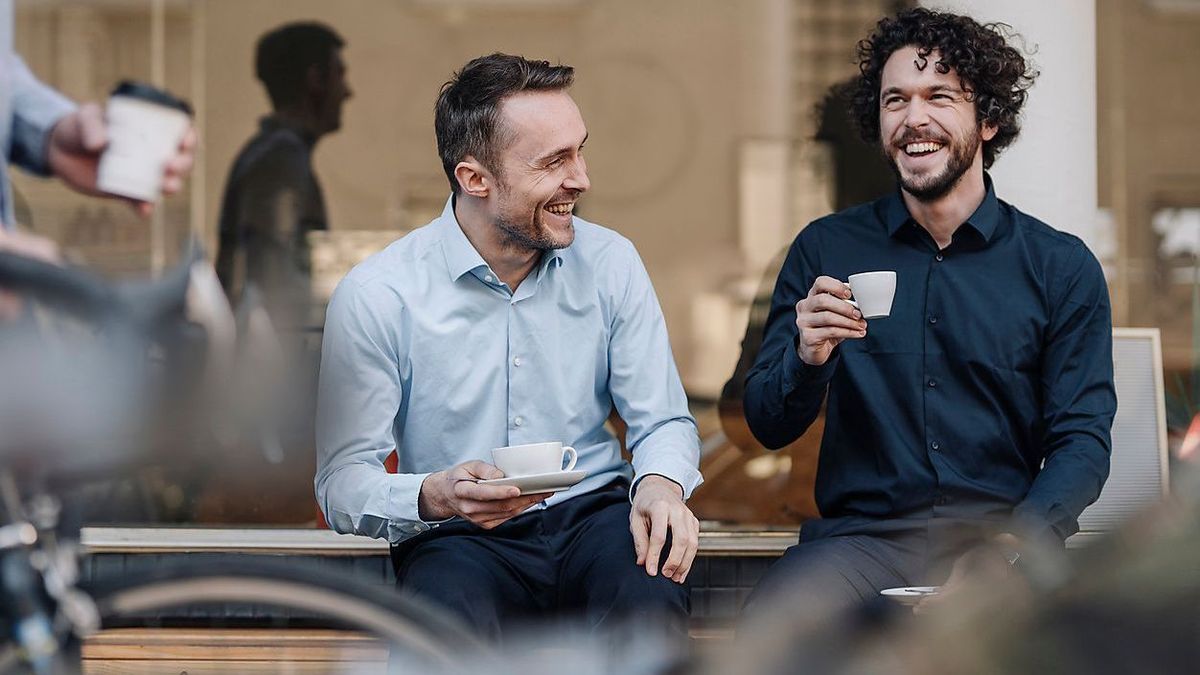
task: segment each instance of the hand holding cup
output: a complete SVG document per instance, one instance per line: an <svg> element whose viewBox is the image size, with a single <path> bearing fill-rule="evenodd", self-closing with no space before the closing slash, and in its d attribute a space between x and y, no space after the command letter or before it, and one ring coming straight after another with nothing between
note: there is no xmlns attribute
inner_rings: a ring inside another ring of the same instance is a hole
<svg viewBox="0 0 1200 675"><path fill-rule="evenodd" d="M850 287L840 280L827 276L820 276L815 281L806 298L796 303L796 325L799 330L798 355L805 364L820 366L827 362L834 348L847 339L857 339L865 336L867 325L860 310L849 302L852 295Z"/></svg>

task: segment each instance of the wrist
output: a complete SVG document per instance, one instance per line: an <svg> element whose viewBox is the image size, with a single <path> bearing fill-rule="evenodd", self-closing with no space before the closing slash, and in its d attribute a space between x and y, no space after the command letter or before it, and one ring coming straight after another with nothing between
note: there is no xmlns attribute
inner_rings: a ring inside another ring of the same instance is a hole
<svg viewBox="0 0 1200 675"><path fill-rule="evenodd" d="M637 482L636 489L638 492L647 487L664 489L675 495L682 500L684 492L682 486L678 483L666 477L659 474L648 474L641 478Z"/></svg>
<svg viewBox="0 0 1200 675"><path fill-rule="evenodd" d="M427 522L447 519L452 516L444 506L445 500L441 498L438 487L444 483L444 472L435 472L426 476L421 485L418 496L418 515L422 520Z"/></svg>

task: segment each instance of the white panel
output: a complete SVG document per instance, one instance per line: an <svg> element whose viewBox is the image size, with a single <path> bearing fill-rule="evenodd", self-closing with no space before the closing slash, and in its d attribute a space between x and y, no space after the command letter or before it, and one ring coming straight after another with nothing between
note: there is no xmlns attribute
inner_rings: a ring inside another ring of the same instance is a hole
<svg viewBox="0 0 1200 675"><path fill-rule="evenodd" d="M1161 356L1159 352L1157 330L1125 331L1117 329L1114 336L1114 371L1118 408L1112 431L1113 448L1110 475L1098 500L1084 511L1080 519L1081 531L1099 531L1112 529L1131 515L1160 499L1167 483L1162 429L1165 425L1161 379Z"/></svg>

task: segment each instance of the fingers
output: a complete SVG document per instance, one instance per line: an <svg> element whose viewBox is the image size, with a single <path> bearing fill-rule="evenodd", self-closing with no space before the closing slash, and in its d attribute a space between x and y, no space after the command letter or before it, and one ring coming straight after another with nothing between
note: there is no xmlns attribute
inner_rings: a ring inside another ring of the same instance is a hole
<svg viewBox="0 0 1200 675"><path fill-rule="evenodd" d="M654 576L658 573L659 561L662 549L665 543L669 524L668 507L664 504L656 504L650 508L650 532L645 564L646 571L650 576Z"/></svg>
<svg viewBox="0 0 1200 675"><path fill-rule="evenodd" d="M699 522L690 512L687 508L681 505L670 514L671 549L669 554L662 566L662 574L670 578L677 583L682 583L689 572L698 548Z"/></svg>
<svg viewBox="0 0 1200 675"><path fill-rule="evenodd" d="M634 542L636 558L636 564L640 566L645 564L646 556L649 546L649 539L650 535L645 518L637 510L631 511L630 524L630 529Z"/></svg>
<svg viewBox="0 0 1200 675"><path fill-rule="evenodd" d="M77 114L79 137L80 144L84 150L90 153L99 153L107 146L108 138L102 109L95 103L87 103L80 107Z"/></svg>
<svg viewBox="0 0 1200 675"><path fill-rule="evenodd" d="M494 527L522 513L534 505L544 501L545 495L525 495L512 499L496 501L484 501L464 500L459 503L459 513L468 520L483 527Z"/></svg>
<svg viewBox="0 0 1200 675"><path fill-rule="evenodd" d="M487 480L502 478L505 474L498 467L482 461L476 460L472 460L457 466L451 471L455 478Z"/></svg>
<svg viewBox="0 0 1200 675"><path fill-rule="evenodd" d="M813 298L820 295L825 294L831 295L843 299L848 299L852 296L849 286L845 283L832 277L826 276L820 276L816 278L807 298Z"/></svg>
<svg viewBox="0 0 1200 675"><path fill-rule="evenodd" d="M455 477L454 493L457 498L465 500L484 501L495 501L516 498L520 495L520 489L511 485L491 485L476 483L474 478L466 479Z"/></svg>
<svg viewBox="0 0 1200 675"><path fill-rule="evenodd" d="M685 582L698 552L700 524L698 520L689 512L686 513L685 523L688 527L688 531L690 535L688 539L688 545L676 574L673 578L676 582L681 584Z"/></svg>

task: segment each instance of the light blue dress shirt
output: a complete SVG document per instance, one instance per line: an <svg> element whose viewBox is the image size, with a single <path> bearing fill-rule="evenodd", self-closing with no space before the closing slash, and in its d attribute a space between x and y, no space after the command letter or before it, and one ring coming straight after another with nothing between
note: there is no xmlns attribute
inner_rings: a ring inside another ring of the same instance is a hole
<svg viewBox="0 0 1200 675"><path fill-rule="evenodd" d="M7 161L0 162L0 215L3 219L0 227L13 226L14 210L12 189L9 181L8 166L10 162L39 175L50 175L47 160L47 143L50 132L59 119L75 109L75 105L56 91L38 81L19 57L3 47L3 40L0 40L0 146Z"/></svg>
<svg viewBox="0 0 1200 675"><path fill-rule="evenodd" d="M574 217L575 239L571 247L547 253L515 291L499 280L465 236L456 219L451 198L441 216L355 267L337 287L328 308L323 345L317 425L318 466L315 483L317 498L329 524L337 531L400 541L431 528L418 515L418 490L427 475L471 459L491 462L491 448L556 440L575 447L586 478L569 490L551 495L547 507L596 489L621 476L660 474L682 485L686 499L700 483L698 434L670 350L664 318L647 273L631 241L610 230ZM633 467L621 458L619 443L604 426L613 405L627 424ZM399 474L386 474L383 462L393 448L398 448Z"/></svg>

